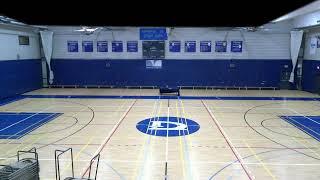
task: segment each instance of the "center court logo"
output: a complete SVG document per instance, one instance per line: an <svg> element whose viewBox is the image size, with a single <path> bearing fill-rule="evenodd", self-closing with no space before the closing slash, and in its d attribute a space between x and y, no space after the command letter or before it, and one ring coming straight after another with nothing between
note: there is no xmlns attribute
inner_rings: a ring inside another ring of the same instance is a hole
<svg viewBox="0 0 320 180"><path fill-rule="evenodd" d="M136 126L136 127L140 132L151 135L157 136L161 136L165 137L167 136L171 137L178 136L183 136L188 135L194 133L200 129L200 125L194 121L189 119L178 117L153 117L155 118L151 118L140 121Z"/></svg>

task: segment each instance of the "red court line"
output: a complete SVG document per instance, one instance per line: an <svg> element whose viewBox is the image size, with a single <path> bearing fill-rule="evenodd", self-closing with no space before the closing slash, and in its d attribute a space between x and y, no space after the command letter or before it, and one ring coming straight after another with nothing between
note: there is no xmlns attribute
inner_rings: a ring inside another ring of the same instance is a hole
<svg viewBox="0 0 320 180"><path fill-rule="evenodd" d="M101 152L106 146L109 141L120 125L128 114L136 102L137 100L136 98L135 100L123 116L120 120L118 124L115 127L108 138L105 141L102 145L98 152L97 153L97 154L101 153ZM86 168L86 169L82 176L82 179L88 171L91 164Z"/></svg>
<svg viewBox="0 0 320 180"><path fill-rule="evenodd" d="M224 138L234 155L237 159L238 161L241 165L246 174L250 180L254 179L250 176L250 175L248 171L244 166L241 159L238 156L233 148L232 149L231 143L226 137L222 130L214 118L211 114L208 108L204 102L203 101L202 99L201 101L203 105L206 109L215 125L216 125L218 129Z"/></svg>

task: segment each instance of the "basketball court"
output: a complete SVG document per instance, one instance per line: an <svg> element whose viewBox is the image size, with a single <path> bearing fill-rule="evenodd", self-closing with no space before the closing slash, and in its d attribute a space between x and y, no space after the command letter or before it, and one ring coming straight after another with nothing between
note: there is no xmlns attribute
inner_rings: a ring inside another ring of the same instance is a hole
<svg viewBox="0 0 320 180"><path fill-rule="evenodd" d="M1 163L15 161L16 150L27 150L33 147L37 148L41 168L40 175L45 179L55 179L54 162L54 150L59 149L73 148L75 174L80 177L85 173L91 159L95 154L100 153L101 157L97 179L154 179L227 179L318 179L320 175L318 170L320 157L319 144L319 96L310 93L294 91L279 91L211 90L181 90L181 96L158 96L158 90L104 89L41 89L23 95L18 99L0 107L0 117L10 117L17 120L13 124L2 126L1 143ZM66 157L61 164L61 176L70 176L70 163ZM25 129L29 130L18 136ZM147 93L149 99L144 97Z"/></svg>

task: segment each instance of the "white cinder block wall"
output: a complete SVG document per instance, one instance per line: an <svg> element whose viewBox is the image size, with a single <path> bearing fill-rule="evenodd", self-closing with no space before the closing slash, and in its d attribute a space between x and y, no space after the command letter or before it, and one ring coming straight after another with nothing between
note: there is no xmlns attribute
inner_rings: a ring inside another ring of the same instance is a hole
<svg viewBox="0 0 320 180"><path fill-rule="evenodd" d="M0 61L28 59L40 59L39 41L39 37L38 33L32 31L32 30L28 29L24 29L16 27L12 27L8 26L0 25L0 57ZM19 45L19 42L18 35L29 36L29 39L30 45Z"/></svg>
<svg viewBox="0 0 320 180"><path fill-rule="evenodd" d="M232 31L218 31L213 28L175 28L171 31L167 28L169 35L166 45L165 55L166 59L290 59L290 36L289 32L254 32ZM142 59L142 42L139 38L139 28L134 27L120 28L114 28L117 30L109 31L103 31L90 35L85 35L73 30L79 29L79 27L50 27L54 32L53 59ZM228 40L227 53L219 53L215 52L215 40ZM243 53L234 53L230 52L231 40L239 40L243 41ZM172 52L169 52L169 40L177 40L181 41L181 52L176 53ZM67 52L67 40L74 40L78 41L79 49L79 53L73 53ZM196 40L196 53L184 52L184 42L189 40ZM122 53L112 52L112 47L111 42L114 40L123 41L124 50ZM82 52L82 42L87 40L91 40L94 41L94 52ZM108 52L97 52L96 41L103 40L108 41ZM126 41L137 40L138 42L138 52L127 52ZM212 41L212 52L200 52L200 41L208 41Z"/></svg>

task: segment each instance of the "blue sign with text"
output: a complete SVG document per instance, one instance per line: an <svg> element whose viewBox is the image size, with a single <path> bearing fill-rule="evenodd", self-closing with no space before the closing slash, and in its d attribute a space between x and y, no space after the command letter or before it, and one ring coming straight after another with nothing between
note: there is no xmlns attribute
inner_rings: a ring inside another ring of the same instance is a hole
<svg viewBox="0 0 320 180"><path fill-rule="evenodd" d="M243 48L242 44L242 41L231 41L231 52L242 52L242 46Z"/></svg>
<svg viewBox="0 0 320 180"><path fill-rule="evenodd" d="M85 52L93 52L93 41L82 41L82 51Z"/></svg>
<svg viewBox="0 0 320 180"><path fill-rule="evenodd" d="M121 41L112 41L112 52L123 52L123 42Z"/></svg>
<svg viewBox="0 0 320 180"><path fill-rule="evenodd" d="M200 41L200 52L211 52L211 41Z"/></svg>
<svg viewBox="0 0 320 180"><path fill-rule="evenodd" d="M97 41L97 52L108 52L108 41Z"/></svg>
<svg viewBox="0 0 320 180"><path fill-rule="evenodd" d="M138 52L138 42L136 41L127 41L127 52Z"/></svg>
<svg viewBox="0 0 320 180"><path fill-rule="evenodd" d="M166 28L140 28L140 40L167 40L167 35Z"/></svg>
<svg viewBox="0 0 320 180"><path fill-rule="evenodd" d="M169 51L172 52L180 52L181 50L181 41L170 41L169 44Z"/></svg>
<svg viewBox="0 0 320 180"><path fill-rule="evenodd" d="M78 52L78 41L68 41L67 44L68 48L68 52Z"/></svg>
<svg viewBox="0 0 320 180"><path fill-rule="evenodd" d="M215 44L215 52L226 52L227 50L227 41L216 41Z"/></svg>
<svg viewBox="0 0 320 180"><path fill-rule="evenodd" d="M185 52L196 52L196 41L185 41Z"/></svg>

